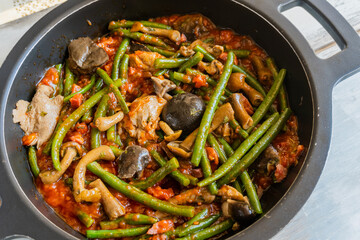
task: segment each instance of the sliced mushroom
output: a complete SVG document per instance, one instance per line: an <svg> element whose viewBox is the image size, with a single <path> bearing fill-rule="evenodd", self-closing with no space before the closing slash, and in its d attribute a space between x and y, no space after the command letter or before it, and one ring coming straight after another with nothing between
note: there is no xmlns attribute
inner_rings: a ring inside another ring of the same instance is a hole
<svg viewBox="0 0 360 240"><path fill-rule="evenodd" d="M61 152L61 156L63 157L60 164L61 165L61 169L60 171L54 170L45 171L40 173L39 176L44 184L50 184L55 182L59 180L63 174L71 164L75 157L76 157L77 153L81 156L82 152L83 152L81 147L78 143L74 142L66 142L62 147Z"/></svg>
<svg viewBox="0 0 360 240"><path fill-rule="evenodd" d="M250 58L250 59L255 67L257 72L259 81L264 85L270 86L272 82L272 74L270 70L265 65L263 61L260 57L255 55L251 55Z"/></svg>
<svg viewBox="0 0 360 240"><path fill-rule="evenodd" d="M234 119L234 111L230 103L227 103L218 108L215 113L210 127L209 132L210 133L220 126L222 123L230 121ZM181 148L182 148L190 152L195 141L197 135L198 129L195 129L191 134L186 137L184 141L180 144Z"/></svg>
<svg viewBox="0 0 360 240"><path fill-rule="evenodd" d="M216 196L211 194L208 190L207 187L197 187L185 191L177 195L170 199L169 200L170 203L182 205L183 204L190 204L195 203L199 204L204 203L211 203L215 200Z"/></svg>
<svg viewBox="0 0 360 240"><path fill-rule="evenodd" d="M147 149L137 145L133 145L127 147L117 160L118 166L118 176L121 178L131 178L135 176L135 178L138 178L151 159L149 153Z"/></svg>
<svg viewBox="0 0 360 240"><path fill-rule="evenodd" d="M195 54L195 52L192 48L185 46L181 46L179 50L179 51L182 56L189 57Z"/></svg>
<svg viewBox="0 0 360 240"><path fill-rule="evenodd" d="M107 130L114 125L121 121L124 117L124 115L122 111L120 111L111 116L105 117L101 117L97 118L95 122L95 126L101 131L105 131Z"/></svg>
<svg viewBox="0 0 360 240"><path fill-rule="evenodd" d="M166 136L165 135L164 139L169 142L174 141L180 137L182 133L182 130L177 130L179 131L174 132L166 122L162 121L160 121L159 124L160 128L165 132Z"/></svg>
<svg viewBox="0 0 360 240"><path fill-rule="evenodd" d="M88 37L82 37L71 41L68 47L69 53L69 66L72 71L78 74L89 74L94 72L97 68L101 66L107 62L109 58L105 50L97 45Z"/></svg>
<svg viewBox="0 0 360 240"><path fill-rule="evenodd" d="M100 201L101 197L100 191L97 187L89 190L85 188L85 180L86 166L90 163L97 160L102 160L113 161L115 160L115 156L112 151L110 147L103 145L90 151L80 160L75 169L73 179L73 192L76 202L80 202L84 201L91 202L96 202Z"/></svg>
<svg viewBox="0 0 360 240"><path fill-rule="evenodd" d="M175 84L171 81L167 79L161 79L157 77L151 77L152 81L153 79L153 84L155 92L159 97L162 97L166 99L167 100L169 100L173 97L166 93L176 88L176 84Z"/></svg>
<svg viewBox="0 0 360 240"><path fill-rule="evenodd" d="M246 224L250 223L254 219L256 215L253 209L252 210L250 206L248 203L241 201L237 201L229 199L222 204L222 213L223 213L225 217L230 217L232 218L240 224Z"/></svg>
<svg viewBox="0 0 360 240"><path fill-rule="evenodd" d="M180 146L181 141L173 141L168 143L167 146L170 150L174 154L183 158L190 158L192 153L190 152L188 152L182 148Z"/></svg>
<svg viewBox="0 0 360 240"><path fill-rule="evenodd" d="M180 42L181 38L181 34L179 31L175 30L166 29L154 28L146 27L140 22L135 22L132 27L131 30L132 32L136 32L138 31L149 34L153 35L166 37L176 43Z"/></svg>
<svg viewBox="0 0 360 240"><path fill-rule="evenodd" d="M126 213L125 209L121 204L118 199L113 196L103 182L99 179L98 179L88 185L92 188L96 188L100 191L101 195L101 200L104 207L104 209L110 220L114 220L123 215Z"/></svg>
<svg viewBox="0 0 360 240"><path fill-rule="evenodd" d="M220 61L216 60L213 60L211 63L199 62L198 66L200 70L203 70L207 72L208 74L213 75L217 75L221 73L223 69L223 65Z"/></svg>
<svg viewBox="0 0 360 240"><path fill-rule="evenodd" d="M223 185L219 190L217 195L220 196L224 199L231 199L241 201L248 203L249 203L247 197L245 197L237 190L235 188L228 185Z"/></svg>
<svg viewBox="0 0 360 240"><path fill-rule="evenodd" d="M241 73L232 73L228 82L227 86L230 91L235 92L242 90L248 97L251 103L255 106L259 106L264 99L264 96L256 90L249 86L245 81L245 75Z"/></svg>
<svg viewBox="0 0 360 240"><path fill-rule="evenodd" d="M230 101L232 106L234 110L236 119L240 122L244 130L245 129L246 130L247 129L253 125L253 121L252 117L248 114L241 100L241 98L242 94L238 93L235 93L230 96Z"/></svg>
<svg viewBox="0 0 360 240"><path fill-rule="evenodd" d="M183 56L188 57L194 54L195 52L193 49L198 45L202 47L211 54L215 56L216 58L220 56L224 51L224 47L219 45L214 45L206 43L200 40L196 40L193 42L188 46L181 46L180 51L180 52Z"/></svg>

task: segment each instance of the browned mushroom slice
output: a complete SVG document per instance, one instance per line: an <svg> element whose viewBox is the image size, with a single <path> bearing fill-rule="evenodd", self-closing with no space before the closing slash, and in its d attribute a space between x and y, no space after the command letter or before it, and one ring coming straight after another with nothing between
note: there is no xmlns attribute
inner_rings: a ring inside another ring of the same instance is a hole
<svg viewBox="0 0 360 240"><path fill-rule="evenodd" d="M147 149L137 145L134 145L126 147L125 151L119 156L117 160L118 166L118 176L121 178L131 178L133 177L138 178L149 162L151 158L149 153Z"/></svg>
<svg viewBox="0 0 360 240"><path fill-rule="evenodd" d="M61 156L63 157L60 164L61 165L61 169L60 171L54 170L45 171L40 173L39 176L44 184L50 184L55 182L59 180L63 174L71 164L75 157L76 157L77 153L81 156L82 152L83 152L81 147L78 143L74 142L66 142L62 147L61 152Z"/></svg>
<svg viewBox="0 0 360 240"><path fill-rule="evenodd" d="M169 142L177 140L181 135L182 134L182 130L177 130L179 131L174 132L166 122L162 121L160 121L159 124L160 128L165 132L166 136L165 135L164 139Z"/></svg>
<svg viewBox="0 0 360 240"><path fill-rule="evenodd" d="M69 66L71 70L75 73L80 74L90 74L94 72L97 68L101 66L107 62L109 58L105 50L97 45L88 37L80 37L82 38L75 39L71 41L68 47L69 53Z"/></svg>
<svg viewBox="0 0 360 240"><path fill-rule="evenodd" d="M183 158L190 158L192 153L190 152L188 152L182 148L180 146L181 141L173 141L168 143L167 146L170 150L174 154Z"/></svg>
<svg viewBox="0 0 360 240"><path fill-rule="evenodd" d="M185 191L177 195L170 199L168 201L174 204L179 204L179 205L195 203L199 204L206 203L210 203L214 201L216 197L216 196L211 194L208 190L207 187L197 187Z"/></svg>
<svg viewBox="0 0 360 240"><path fill-rule="evenodd" d="M98 179L88 185L92 188L96 188L100 191L101 195L101 201L103 205L105 211L110 220L114 220L125 214L125 209L121 204L118 199L113 196L103 182L99 179Z"/></svg>
<svg viewBox="0 0 360 240"><path fill-rule="evenodd" d="M230 103L226 103L218 108L215 113L210 127L209 132L210 133L221 125L222 123L230 121L234 119L234 111ZM180 145L182 148L190 152L195 141L198 130L199 129L196 129L189 135L185 139Z"/></svg>
<svg viewBox="0 0 360 240"><path fill-rule="evenodd" d="M217 195L222 197L224 199L231 199L241 201L245 201L243 202L249 203L247 197L245 197L237 190L235 188L228 185L223 185L219 190L217 194Z"/></svg>
<svg viewBox="0 0 360 240"><path fill-rule="evenodd" d="M105 117L99 117L95 122L95 126L101 131L105 131L109 129L111 127L119 122L123 119L124 115L122 111L120 111L111 116Z"/></svg>
<svg viewBox="0 0 360 240"><path fill-rule="evenodd" d="M265 65L263 61L260 57L255 55L252 55L249 57L256 69L259 81L264 85L269 86L272 84L272 74L270 70Z"/></svg>
<svg viewBox="0 0 360 240"><path fill-rule="evenodd" d="M242 90L248 97L251 103L255 106L256 106L260 105L264 98L264 96L256 90L249 86L245 81L246 76L244 74L240 73L232 73L228 82L227 86L230 91L235 92Z"/></svg>
<svg viewBox="0 0 360 240"><path fill-rule="evenodd" d="M152 81L153 79L153 84L155 92L159 97L162 97L166 99L166 100L170 100L172 97L168 94L166 93L176 88L176 85L171 81L167 79L162 79L155 77L151 77Z"/></svg>
<svg viewBox="0 0 360 240"><path fill-rule="evenodd" d="M199 69L202 70L206 71L208 74L213 75L217 75L221 73L223 69L223 65L220 61L216 60L214 60L210 63L206 63L201 61L198 65Z"/></svg>
<svg viewBox="0 0 360 240"><path fill-rule="evenodd" d="M175 30L166 29L154 28L146 27L140 22L135 22L132 27L131 30L132 32L136 32L138 31L149 34L153 35L166 37L172 41L176 43L180 42L181 38L181 35L179 31Z"/></svg>
<svg viewBox="0 0 360 240"><path fill-rule="evenodd" d="M243 95L239 93L235 93L230 96L230 101L232 106L234 110L236 119L240 122L244 130L245 129L246 130L247 129L253 125L253 121L252 117L248 114L241 100L241 95Z"/></svg>
<svg viewBox="0 0 360 240"><path fill-rule="evenodd" d="M227 199L222 205L222 213L223 213L225 217L230 217L232 218L240 224L249 224L256 216L255 212L252 208L251 210L250 204L242 201L237 201L229 199Z"/></svg>
<svg viewBox="0 0 360 240"><path fill-rule="evenodd" d="M102 160L113 161L115 160L115 156L112 151L110 147L104 145L90 151L80 160L75 169L73 179L73 192L76 202L80 202L84 201L91 202L96 202L100 201L101 197L100 191L96 188L90 189L85 189L85 180L86 166L90 163L97 160Z"/></svg>

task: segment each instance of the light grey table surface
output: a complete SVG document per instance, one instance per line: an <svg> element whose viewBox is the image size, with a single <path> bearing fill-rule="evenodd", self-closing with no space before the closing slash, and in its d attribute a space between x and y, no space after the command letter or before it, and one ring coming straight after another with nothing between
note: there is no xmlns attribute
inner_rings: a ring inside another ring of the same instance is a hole
<svg viewBox="0 0 360 240"><path fill-rule="evenodd" d="M360 239L360 146L360 73L346 79L335 87L333 91L333 123L331 144L330 149L325 167L318 183L312 194L304 206L290 222L287 226L280 231L272 240L283 240L287 239L296 240L323 240L330 239L355 240ZM16 43L34 23L51 10L49 9L7 24L0 26L0 66L10 51Z"/></svg>

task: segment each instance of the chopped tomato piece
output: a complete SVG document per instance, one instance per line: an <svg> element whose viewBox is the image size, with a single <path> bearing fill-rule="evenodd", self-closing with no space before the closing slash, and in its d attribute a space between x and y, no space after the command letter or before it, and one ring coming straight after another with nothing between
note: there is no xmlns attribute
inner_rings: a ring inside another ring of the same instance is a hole
<svg viewBox="0 0 360 240"><path fill-rule="evenodd" d="M174 193L172 188L167 189L163 189L159 186L154 186L156 187L151 187L147 189L147 192L153 196L159 199L166 200L167 200L174 196Z"/></svg>
<svg viewBox="0 0 360 240"><path fill-rule="evenodd" d="M206 147L205 150L206 148L207 155L210 161L215 161L213 162L217 165L219 162L218 155L214 148L210 147Z"/></svg>
<svg viewBox="0 0 360 240"><path fill-rule="evenodd" d="M73 108L77 108L82 104L83 100L83 94L79 94L81 93L75 95L69 100L71 104L71 105Z"/></svg>
<svg viewBox="0 0 360 240"><path fill-rule="evenodd" d="M173 229L174 228L174 224L172 220L162 220L154 224L153 225L147 232L147 234L153 235L158 234L164 233L168 231Z"/></svg>
<svg viewBox="0 0 360 240"><path fill-rule="evenodd" d="M82 134L78 132L74 132L69 138L70 140L78 143L82 145L84 143L84 139L82 135L80 135Z"/></svg>
<svg viewBox="0 0 360 240"><path fill-rule="evenodd" d="M41 84L43 84L52 87L58 83L59 78L59 74L55 67L53 67L48 69L40 83Z"/></svg>
<svg viewBox="0 0 360 240"><path fill-rule="evenodd" d="M81 90L81 87L79 85L75 84L72 85L71 93L75 93Z"/></svg>
<svg viewBox="0 0 360 240"><path fill-rule="evenodd" d="M192 80L192 81L195 85L195 88L199 88L203 86L206 86L204 87L208 86L208 84L206 80L206 76L205 75L201 75L199 74L195 76Z"/></svg>
<svg viewBox="0 0 360 240"><path fill-rule="evenodd" d="M33 142L36 141L36 140L38 136L38 134L36 133L31 133L31 134L23 136L22 139L22 144L26 146L28 146L32 145Z"/></svg>
<svg viewBox="0 0 360 240"><path fill-rule="evenodd" d="M77 132L79 132L81 134L86 134L88 130L88 129L87 125L83 122L79 123L81 122L78 122L75 127Z"/></svg>

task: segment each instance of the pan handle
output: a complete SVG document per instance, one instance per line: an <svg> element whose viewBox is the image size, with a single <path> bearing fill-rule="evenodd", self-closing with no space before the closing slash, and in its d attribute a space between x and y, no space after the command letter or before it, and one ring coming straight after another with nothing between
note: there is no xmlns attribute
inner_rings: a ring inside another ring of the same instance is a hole
<svg viewBox="0 0 360 240"><path fill-rule="evenodd" d="M318 69L324 69L327 71L327 75L332 77L326 81L333 86L338 82L360 70L360 64L359 60L360 56L360 38L354 29L348 22L328 1L324 0L271 0L275 4L274 8L279 12L289 9L295 6L299 6L302 7L310 13L313 17L319 21L319 22L333 38L342 51L326 59L320 59L312 52L311 60L310 63Z"/></svg>

